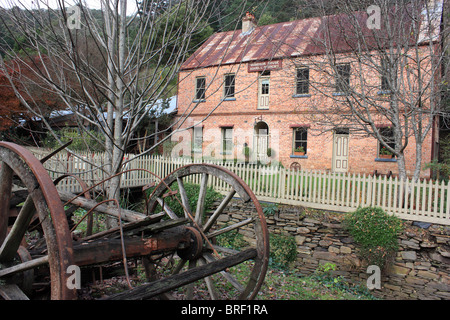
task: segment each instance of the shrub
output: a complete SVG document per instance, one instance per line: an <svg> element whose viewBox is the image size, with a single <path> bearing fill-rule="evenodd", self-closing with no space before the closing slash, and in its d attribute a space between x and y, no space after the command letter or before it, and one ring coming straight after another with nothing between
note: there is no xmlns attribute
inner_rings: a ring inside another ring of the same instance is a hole
<svg viewBox="0 0 450 320"><path fill-rule="evenodd" d="M247 146L244 146L243 149L242 154L243 152L243 154L247 159L251 154L251 148Z"/></svg>
<svg viewBox="0 0 450 320"><path fill-rule="evenodd" d="M297 254L297 247L295 239L292 235L280 234L270 234L270 252L269 261L271 266L283 269L289 268L290 264L296 260Z"/></svg>
<svg viewBox="0 0 450 320"><path fill-rule="evenodd" d="M237 250L239 250L243 248L249 244L244 240L244 236L238 232L238 230L237 229L232 231L224 233L216 237L217 243L220 246ZM222 227L226 227L228 225L226 225Z"/></svg>
<svg viewBox="0 0 450 320"><path fill-rule="evenodd" d="M80 132L76 130L69 128L65 128L55 132L61 139L62 143L66 143L72 140L72 142L69 148L75 151L87 151L104 152L104 137L99 133L94 131L84 132ZM56 139L48 132L43 140L43 146L48 148L55 149L60 146Z"/></svg>
<svg viewBox="0 0 450 320"><path fill-rule="evenodd" d="M344 225L349 231L355 241L360 247L360 256L370 265L377 265L383 270L398 249L398 234L402 231L403 227L402 221L397 217L389 215L380 208L374 207L367 207L365 208L360 208L346 217L344 221Z"/></svg>
<svg viewBox="0 0 450 320"><path fill-rule="evenodd" d="M278 204L274 203L265 203L267 204L262 204L262 208L263 212L266 217L273 216L278 212Z"/></svg>

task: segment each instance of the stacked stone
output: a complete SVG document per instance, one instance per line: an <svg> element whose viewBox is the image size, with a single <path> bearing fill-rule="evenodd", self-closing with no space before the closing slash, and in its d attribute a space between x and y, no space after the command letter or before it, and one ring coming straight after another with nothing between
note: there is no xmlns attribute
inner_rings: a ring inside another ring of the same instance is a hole
<svg viewBox="0 0 450 320"><path fill-rule="evenodd" d="M387 299L450 299L450 226L445 226L419 223L404 221L405 229L399 238L399 250L390 265L381 276L382 288L374 290L374 295ZM314 272L319 265L329 262L337 266L336 275L340 275L351 281L365 284L370 274L366 272L367 268L367 263L358 257L358 246L342 225L342 221L345 215L331 212L310 214L304 208L296 206L280 206L275 214L266 216L266 220L271 233L282 233L294 236L297 244L297 260L295 266L301 274L308 275ZM248 205L233 200L219 220L223 223L235 223L248 218L256 210ZM248 230L241 231L247 239L252 236L252 232Z"/></svg>

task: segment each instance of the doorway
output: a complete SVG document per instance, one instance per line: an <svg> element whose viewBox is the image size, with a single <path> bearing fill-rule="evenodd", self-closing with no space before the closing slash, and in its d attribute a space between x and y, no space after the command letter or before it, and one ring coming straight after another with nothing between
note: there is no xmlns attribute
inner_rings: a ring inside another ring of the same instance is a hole
<svg viewBox="0 0 450 320"><path fill-rule="evenodd" d="M348 172L348 163L349 133L349 129L338 129L334 131L333 146L333 172Z"/></svg>

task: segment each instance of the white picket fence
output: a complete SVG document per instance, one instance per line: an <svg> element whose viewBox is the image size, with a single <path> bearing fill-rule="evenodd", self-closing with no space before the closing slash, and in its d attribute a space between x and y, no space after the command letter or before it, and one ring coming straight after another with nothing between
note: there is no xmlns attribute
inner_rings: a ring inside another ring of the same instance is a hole
<svg viewBox="0 0 450 320"><path fill-rule="evenodd" d="M417 182L409 180L404 181L394 177L377 177L361 174L345 174L326 172L302 170L298 171L280 167L270 166L258 166L250 164L229 162L224 164L212 161L204 161L208 163L220 164L238 175L248 184L260 201L266 201L284 204L299 205L314 208L343 212L352 211L361 206L377 206L404 219L450 225L450 183L427 180L421 180ZM188 158L167 158L160 156L143 156L125 155L125 160L134 159L124 165L121 186L125 188L132 187L141 187L152 182L157 183L171 172L180 167L195 162ZM53 179L65 173L69 172L79 177L90 186L94 185L106 177L102 170L105 162L103 154L84 154L81 159L62 153L47 161L45 165ZM78 183L75 179L67 178L60 182L56 188L77 193L81 190ZM220 192L225 193L230 189L223 181L213 178L208 180L211 187ZM193 177L189 182L200 183L200 177Z"/></svg>

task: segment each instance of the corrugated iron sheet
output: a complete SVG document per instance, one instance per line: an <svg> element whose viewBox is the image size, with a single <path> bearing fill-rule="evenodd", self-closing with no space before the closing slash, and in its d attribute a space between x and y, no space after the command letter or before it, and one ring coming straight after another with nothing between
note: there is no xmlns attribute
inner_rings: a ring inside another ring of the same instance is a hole
<svg viewBox="0 0 450 320"><path fill-rule="evenodd" d="M334 53L354 50L354 46L362 43L359 39L364 39L364 49L369 50L383 46L383 35L384 29L368 29L366 23L368 15L364 10L351 15L344 14L312 18L269 25L255 28L252 33L243 33L239 30L217 33L213 35L182 65L181 69L185 70L253 61L268 60L307 55L324 54L331 46ZM394 30L398 27L398 35L402 40L406 37L415 42L408 31L415 17L421 16L421 12L411 7L406 9L391 12Z"/></svg>

